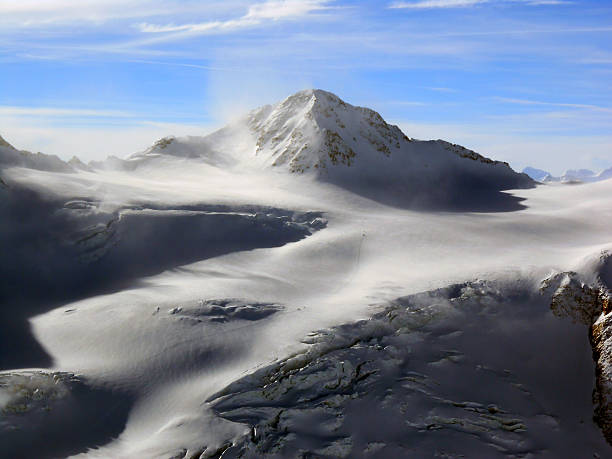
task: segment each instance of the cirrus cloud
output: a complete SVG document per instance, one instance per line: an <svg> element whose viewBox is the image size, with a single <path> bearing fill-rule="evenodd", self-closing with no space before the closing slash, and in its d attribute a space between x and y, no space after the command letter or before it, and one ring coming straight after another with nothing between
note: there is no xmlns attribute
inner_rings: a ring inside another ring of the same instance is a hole
<svg viewBox="0 0 612 459"><path fill-rule="evenodd" d="M563 0L419 0L415 1L399 1L391 4L389 7L395 9L426 9L449 8L459 8L476 6L480 4L507 3L519 3L532 6L551 5L559 5L572 3L571 1Z"/></svg>
<svg viewBox="0 0 612 459"><path fill-rule="evenodd" d="M140 31L146 33L169 33L184 32L192 34L204 33L212 31L224 30L228 30L258 25L265 21L275 21L295 19L305 16L313 12L328 9L329 0L269 0L262 3L258 3L250 6L244 15L234 19L230 19L222 21L206 21L202 22L176 25L174 24L163 25L144 23L137 25Z"/></svg>

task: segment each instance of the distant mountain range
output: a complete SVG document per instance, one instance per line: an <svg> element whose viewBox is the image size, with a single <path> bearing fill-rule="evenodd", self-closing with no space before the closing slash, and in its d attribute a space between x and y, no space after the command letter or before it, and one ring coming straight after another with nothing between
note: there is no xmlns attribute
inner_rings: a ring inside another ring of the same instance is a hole
<svg viewBox="0 0 612 459"><path fill-rule="evenodd" d="M54 172L73 172L74 170L71 164L65 162L55 155L48 155L41 153L32 153L28 151L17 149L0 136L0 168L13 167L23 167L33 169L44 170Z"/></svg>
<svg viewBox="0 0 612 459"><path fill-rule="evenodd" d="M591 170L586 169L568 170L561 176L553 176L550 172L543 170L530 167L526 167L522 172L528 175L533 179L539 182L563 182L567 183L586 182L595 182L612 178L612 167L597 173Z"/></svg>

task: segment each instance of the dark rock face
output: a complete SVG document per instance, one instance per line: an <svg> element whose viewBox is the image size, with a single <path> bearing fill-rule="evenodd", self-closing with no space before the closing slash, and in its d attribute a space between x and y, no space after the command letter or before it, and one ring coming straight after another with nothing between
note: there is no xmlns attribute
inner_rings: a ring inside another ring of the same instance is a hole
<svg viewBox="0 0 612 459"><path fill-rule="evenodd" d="M604 314L595 322L591 328L591 341L593 349L593 357L596 363L596 390L594 394L595 411L594 418L602 430L608 442L612 445L612 315L608 310L608 314Z"/></svg>
<svg viewBox="0 0 612 459"><path fill-rule="evenodd" d="M475 281L397 299L382 311L368 319L312 333L303 341L310 345L306 350L274 363L234 382L207 401L222 418L251 426L243 437L226 440L223 458L296 457L349 458L432 457L445 455L449 457L510 457L536 452L553 456L608 453L605 443L593 425L585 427L591 414L588 403L592 379L590 348L582 327L550 314L548 298L533 291L530 282L503 283ZM561 434L569 423L583 433L572 436ZM567 403L568 397L582 399L579 404Z"/></svg>
<svg viewBox="0 0 612 459"><path fill-rule="evenodd" d="M589 327L589 337L593 352L596 374L596 386L593 394L594 410L594 419L600 427L608 442L612 445L612 306L611 302L612 294L610 290L612 275L612 253L605 251L600 256L596 278L589 283L584 281L578 273L574 272L561 273L544 281L542 290L553 290L551 308L554 314L571 318L574 322L583 323Z"/></svg>

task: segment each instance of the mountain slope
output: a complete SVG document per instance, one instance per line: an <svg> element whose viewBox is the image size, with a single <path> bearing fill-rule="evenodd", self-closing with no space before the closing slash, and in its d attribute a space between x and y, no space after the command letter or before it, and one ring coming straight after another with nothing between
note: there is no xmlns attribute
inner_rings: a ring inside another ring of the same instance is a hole
<svg viewBox="0 0 612 459"><path fill-rule="evenodd" d="M248 174L272 171L308 177L316 181L337 186L382 203L396 207L458 211L507 211L521 209L520 200L500 191L535 186L535 182L527 175L514 172L507 163L489 159L471 150L442 140L422 141L409 138L397 126L389 124L374 110L348 104L332 93L312 88L292 95L276 105L260 107L242 118L207 136L178 138L165 136L147 150L123 159L112 156L103 161L86 164L75 158L66 163L54 156L18 151L4 140L0 141L0 166L17 166L54 172L74 172L78 170L113 169L132 171L145 166L164 167L167 161L195 161L226 170L236 170Z"/></svg>
<svg viewBox="0 0 612 459"><path fill-rule="evenodd" d="M251 112L245 117L206 137L168 138L162 139L145 152L131 156L124 166L130 168L162 158L177 157L204 161L212 165L227 168L238 168L246 172L266 170L305 176L318 181L338 186L383 203L401 207L452 210L515 210L521 208L516 198L498 192L502 190L533 187L536 183L525 174L515 173L507 163L492 160L465 148L442 140L422 141L409 138L396 126L389 124L376 112L368 108L352 106L329 92L315 89L300 91L274 106L265 106Z"/></svg>
<svg viewBox="0 0 612 459"><path fill-rule="evenodd" d="M525 167L522 172L530 177L534 180L541 182L546 181L553 180L555 179L550 172L544 170L531 167Z"/></svg>
<svg viewBox="0 0 612 459"><path fill-rule="evenodd" d="M32 169L42 170L56 172L74 172L74 169L55 155L47 155L39 152L35 154L27 151L18 150L0 136L0 168L11 167L24 167Z"/></svg>
<svg viewBox="0 0 612 459"><path fill-rule="evenodd" d="M305 90L292 95L276 106L251 113L247 121L257 139L254 153L264 165L314 177L318 180L334 184L370 198L395 206L417 208L436 208L448 210L487 210L519 208L518 203L506 195L498 194L500 190L531 187L535 184L528 176L514 172L507 163L491 160L463 147L440 140L432 141L421 141L409 138L396 126L388 124L380 115L371 109L352 106L331 93L320 90Z"/></svg>
<svg viewBox="0 0 612 459"><path fill-rule="evenodd" d="M337 176L347 168L357 169L360 173L374 165L382 169L402 160L413 169L399 171L400 175L412 174L418 169L440 170L449 163L467 165L466 159L491 167L499 167L512 176L514 183L505 183L501 186L511 186L529 184L530 180L512 171L506 163L491 160L464 148L441 140L424 142L410 139L397 126L388 124L378 113L368 108L352 106L331 93L321 90L305 90L292 95L272 109L264 108L251 113L248 122L254 133L258 135L255 154L264 158L267 164L274 166L287 166L290 172L314 171L316 176L323 177L328 175ZM396 175L394 170L385 168L384 173ZM375 175L382 175L383 170L379 170Z"/></svg>
<svg viewBox="0 0 612 459"><path fill-rule="evenodd" d="M350 191L400 206L473 210L513 208L500 188L522 177L504 165L447 142L385 139L397 131L389 125L370 126L366 112L331 100L330 117L320 116L322 99L313 91L292 105L264 107L207 137L166 140L126 160L110 160L127 169L63 174L13 167L0 172L10 187L0 187L0 238L4 263L0 263L0 365L6 370L0 373L0 457L66 457L65 445L89 458L349 457L353 458L426 457L610 457L611 453L592 414L611 438L612 313L609 306L612 264L601 256L611 247L612 181L575 186L543 186L519 192L529 206L528 211L489 214L407 211L361 198ZM291 154L280 162L286 143L274 157L272 145L306 130L301 161L326 161L326 167L291 171ZM346 165L326 143L323 128L334 132L355 154ZM365 136L383 140L391 153L380 151Z"/></svg>

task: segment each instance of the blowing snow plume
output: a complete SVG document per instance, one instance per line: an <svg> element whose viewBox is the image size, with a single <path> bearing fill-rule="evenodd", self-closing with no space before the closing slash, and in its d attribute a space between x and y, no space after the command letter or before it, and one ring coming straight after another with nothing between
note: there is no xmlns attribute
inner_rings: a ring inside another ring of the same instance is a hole
<svg viewBox="0 0 612 459"><path fill-rule="evenodd" d="M513 171L507 163L492 160L461 146L441 140L423 141L409 138L397 126L388 124L378 113L368 108L351 106L332 93L317 89L298 92L278 104L258 108L239 120L206 137L165 138L143 153L137 154L115 166L131 169L160 158L171 156L201 160L217 167L250 170L268 169L306 177L342 188L387 205L404 208L455 211L505 211L521 209L520 199L502 192L506 190L532 187L536 184L529 176Z"/></svg>

